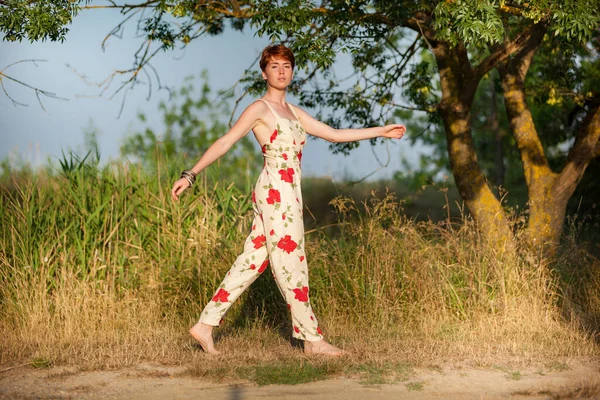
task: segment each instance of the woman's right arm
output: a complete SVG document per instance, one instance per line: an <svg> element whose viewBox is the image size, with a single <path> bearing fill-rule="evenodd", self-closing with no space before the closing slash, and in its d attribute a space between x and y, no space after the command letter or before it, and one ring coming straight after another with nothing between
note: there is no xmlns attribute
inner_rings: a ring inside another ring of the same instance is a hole
<svg viewBox="0 0 600 400"><path fill-rule="evenodd" d="M227 152L233 145L247 134L251 130L256 126L260 119L262 110L261 106L257 103L253 103L242 113L236 122L227 133L215 141L206 151L195 165L191 169L195 174L199 174L203 170ZM181 178L175 182L171 192L172 199L176 201L178 197L190 184L185 178Z"/></svg>
<svg viewBox="0 0 600 400"><path fill-rule="evenodd" d="M406 130L406 126L399 124L393 124L384 126L365 128L335 129L315 119L300 108L296 107L299 118L303 126L307 133L324 139L333 142L350 142L379 137L402 139Z"/></svg>

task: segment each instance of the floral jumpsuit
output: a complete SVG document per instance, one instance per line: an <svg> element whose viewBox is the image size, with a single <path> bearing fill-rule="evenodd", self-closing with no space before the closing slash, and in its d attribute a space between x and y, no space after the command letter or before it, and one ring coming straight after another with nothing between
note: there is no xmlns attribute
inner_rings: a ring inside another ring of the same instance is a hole
<svg viewBox="0 0 600 400"><path fill-rule="evenodd" d="M306 139L306 134L293 107L288 105L297 120L281 118L266 101L262 99L276 118L276 127L268 142L261 147L264 158L264 166L252 195L253 206L255 215L251 232L246 240L243 253L239 255L211 300L201 314L200 322L217 327L231 305L253 282L270 265L273 277L291 312L293 328L292 336L300 340L317 341L323 338L322 333L311 307L308 294L308 271L304 245L304 229L302 215L303 206L300 186L302 149Z"/></svg>

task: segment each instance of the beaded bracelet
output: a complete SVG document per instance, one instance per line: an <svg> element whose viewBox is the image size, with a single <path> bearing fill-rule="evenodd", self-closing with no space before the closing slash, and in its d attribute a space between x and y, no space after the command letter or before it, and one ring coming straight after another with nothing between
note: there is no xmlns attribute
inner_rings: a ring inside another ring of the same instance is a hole
<svg viewBox="0 0 600 400"><path fill-rule="evenodd" d="M181 172L181 174L180 178L183 178L187 180L191 186L195 183L196 179L196 173L195 173L191 170L185 170Z"/></svg>

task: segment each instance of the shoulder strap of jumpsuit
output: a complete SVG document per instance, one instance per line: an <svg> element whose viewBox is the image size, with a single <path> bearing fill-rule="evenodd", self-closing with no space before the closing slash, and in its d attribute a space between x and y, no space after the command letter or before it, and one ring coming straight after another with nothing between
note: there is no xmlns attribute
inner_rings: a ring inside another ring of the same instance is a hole
<svg viewBox="0 0 600 400"><path fill-rule="evenodd" d="M299 121L299 118L294 107L289 103L286 103L292 112L297 121Z"/></svg>

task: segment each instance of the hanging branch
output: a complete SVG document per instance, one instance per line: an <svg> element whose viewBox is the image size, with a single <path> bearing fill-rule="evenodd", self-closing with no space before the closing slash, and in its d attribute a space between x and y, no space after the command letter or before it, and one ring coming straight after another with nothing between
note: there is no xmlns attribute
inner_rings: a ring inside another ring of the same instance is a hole
<svg viewBox="0 0 600 400"><path fill-rule="evenodd" d="M67 101L68 99L57 96L56 94L28 84L22 81L11 76L7 75L5 71L12 66L20 63L29 62L33 63L37 67L37 62L47 62L47 60L33 59L26 60L17 61L8 65L0 71L0 85L2 89L6 96L10 99L14 106L28 106L28 104L23 103L19 102L12 97L8 92L4 84L4 78L14 82L34 91L37 99L42 109L46 112L46 110L41 100L41 96L43 96L60 100Z"/></svg>

